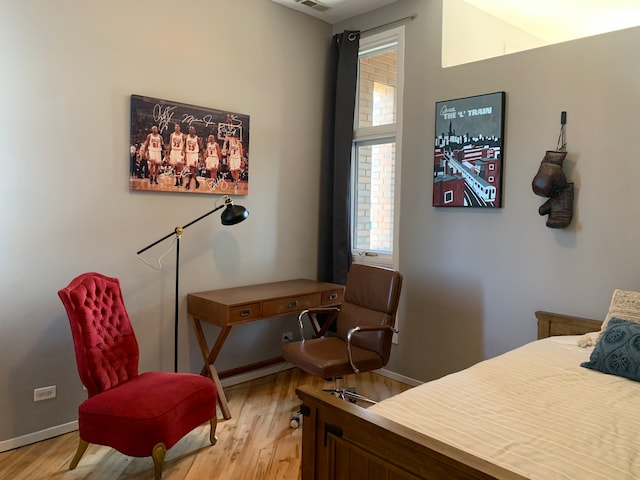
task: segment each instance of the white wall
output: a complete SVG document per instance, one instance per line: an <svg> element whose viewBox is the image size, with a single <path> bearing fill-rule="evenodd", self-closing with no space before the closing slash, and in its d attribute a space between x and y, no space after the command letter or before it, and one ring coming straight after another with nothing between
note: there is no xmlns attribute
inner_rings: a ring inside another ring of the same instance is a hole
<svg viewBox="0 0 640 480"><path fill-rule="evenodd" d="M640 170L636 145L640 104L640 64L636 61L640 27L446 69L440 67L442 0L403 0L388 7L334 26L334 31L357 28L365 29L418 12L418 18L406 24L405 76L400 269L405 276L399 345L394 348L389 369L414 378L427 381L536 339L535 311L540 309L603 319L614 288L640 290L640 257L636 254L640 240L640 189L637 182ZM504 208L498 210L432 208L432 168L435 101L501 91L507 93L504 186ZM561 111L567 111L568 156L564 170L576 186L575 217L569 229L551 231L536 211L545 200L532 194L531 183L546 150L555 148L559 131Z"/></svg>
<svg viewBox="0 0 640 480"><path fill-rule="evenodd" d="M70 333L63 307L55 292L84 271L98 271L121 279L125 300L140 343L142 369L173 370L173 299L175 254L168 254L159 273L137 260L134 252L212 208L217 196L130 192L128 188L129 95L138 94L251 115L251 164L250 195L234 199L251 211L248 221L233 227L222 227L216 216L185 230L181 252L181 281L180 370L198 372L203 364L186 313L186 292L303 277L316 278L318 184L324 87L330 30L328 24L264 0L113 1L102 2L30 0L22 2L3 2L0 11L0 165L0 218L5 230L0 237L0 391L0 442L77 419L77 406L86 396L78 379ZM279 355L281 332L294 329L290 317L234 328L220 357L221 370ZM57 399L33 404L33 388L57 384ZM168 241L145 255L158 256L170 245Z"/></svg>
<svg viewBox="0 0 640 480"><path fill-rule="evenodd" d="M533 35L482 10L471 5L464 0L447 0L443 5L442 28L442 67L449 67L515 52L539 47L550 43Z"/></svg>

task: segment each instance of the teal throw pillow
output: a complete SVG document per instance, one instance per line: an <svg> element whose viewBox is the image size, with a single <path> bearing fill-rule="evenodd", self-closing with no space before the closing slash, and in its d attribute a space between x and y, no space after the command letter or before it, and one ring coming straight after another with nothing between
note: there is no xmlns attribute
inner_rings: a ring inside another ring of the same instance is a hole
<svg viewBox="0 0 640 480"><path fill-rule="evenodd" d="M590 357L590 361L581 363L581 366L602 372L627 378L636 381L640 381L640 323L633 322L612 317L605 328Z"/></svg>

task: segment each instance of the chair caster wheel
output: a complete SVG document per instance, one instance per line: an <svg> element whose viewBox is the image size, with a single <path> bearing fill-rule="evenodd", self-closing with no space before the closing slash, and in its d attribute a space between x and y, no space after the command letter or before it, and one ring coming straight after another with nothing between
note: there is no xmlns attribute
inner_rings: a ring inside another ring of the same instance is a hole
<svg viewBox="0 0 640 480"><path fill-rule="evenodd" d="M290 422L290 428L295 429L299 428L301 421L300 417L299 415L295 415L291 417Z"/></svg>

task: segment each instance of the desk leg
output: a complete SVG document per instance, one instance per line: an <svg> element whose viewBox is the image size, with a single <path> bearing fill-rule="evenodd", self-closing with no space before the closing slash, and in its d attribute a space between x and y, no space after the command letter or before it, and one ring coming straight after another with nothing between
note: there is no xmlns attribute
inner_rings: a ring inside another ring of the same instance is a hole
<svg viewBox="0 0 640 480"><path fill-rule="evenodd" d="M194 328L203 359L206 362L201 371L201 375L210 376L216 387L219 406L225 420L231 419L231 415L227 400L216 370L214 366L214 362L218 355L231 330L230 326L224 327L218 336L212 350L210 352L207 343L206 338L199 320L192 317Z"/></svg>

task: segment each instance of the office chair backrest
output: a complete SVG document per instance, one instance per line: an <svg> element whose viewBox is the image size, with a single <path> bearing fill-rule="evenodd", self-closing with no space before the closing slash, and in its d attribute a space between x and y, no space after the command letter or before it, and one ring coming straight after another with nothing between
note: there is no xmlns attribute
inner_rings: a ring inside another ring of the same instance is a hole
<svg viewBox="0 0 640 480"><path fill-rule="evenodd" d="M345 340L349 329L357 325L394 325L402 284L402 275L398 272L390 269L359 264L353 264L348 273L344 297L337 320L337 336ZM352 337L352 344L378 353L386 364L390 354L392 331L374 332L360 333Z"/></svg>
<svg viewBox="0 0 640 480"><path fill-rule="evenodd" d="M58 294L67 312L73 338L79 375L90 396L112 388L138 376L139 349L123 300L118 279L91 272L78 276L66 287L60 290Z"/></svg>

